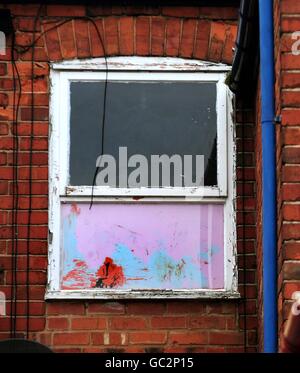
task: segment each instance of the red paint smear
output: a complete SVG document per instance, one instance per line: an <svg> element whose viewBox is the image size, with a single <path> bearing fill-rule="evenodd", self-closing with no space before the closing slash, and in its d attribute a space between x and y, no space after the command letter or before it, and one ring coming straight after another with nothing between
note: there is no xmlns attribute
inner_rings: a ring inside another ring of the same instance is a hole
<svg viewBox="0 0 300 373"><path fill-rule="evenodd" d="M72 203L71 208L71 212L77 215L81 214L80 213L80 209L77 205L76 203Z"/></svg>
<svg viewBox="0 0 300 373"><path fill-rule="evenodd" d="M115 264L111 258L107 257L106 256L104 263L101 265L96 274L97 278L96 282L95 287L107 288L111 288L119 286L121 286L125 283L125 279L122 266L119 266Z"/></svg>
<svg viewBox="0 0 300 373"><path fill-rule="evenodd" d="M93 284L94 284L96 280L92 274L88 273L88 267L85 261L74 259L73 261L75 265L75 267L66 274L63 278L63 284L62 288L64 289L85 288L90 287L92 283Z"/></svg>

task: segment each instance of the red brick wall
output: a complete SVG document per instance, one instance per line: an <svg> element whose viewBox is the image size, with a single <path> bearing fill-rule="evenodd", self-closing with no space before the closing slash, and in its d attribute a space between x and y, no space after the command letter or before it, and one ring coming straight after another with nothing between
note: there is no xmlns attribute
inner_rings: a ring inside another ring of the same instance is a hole
<svg viewBox="0 0 300 373"><path fill-rule="evenodd" d="M300 30L300 3L290 0L276 0L274 4L275 48L275 66L276 70L275 95L276 115L281 115L282 119L281 124L277 124L276 132L277 146L277 178L278 200L278 293L279 328L281 332L287 318L291 303L292 292L300 290L300 211L299 207L300 189L300 115L300 93L299 89L300 79L300 55L292 55L292 44L297 40L292 38L292 33Z"/></svg>
<svg viewBox="0 0 300 373"><path fill-rule="evenodd" d="M33 133L32 202L30 253L30 338L43 342L58 351L184 351L215 352L244 351L244 341L247 351L255 351L257 343L257 318L256 239L254 144L253 136L254 116L249 111L243 133L241 111L237 111L238 184L237 213L239 280L241 294L245 299L238 300L156 301L59 301L45 302L44 297L47 274L47 267L48 141L49 61L73 58L85 58L103 56L103 51L91 22L71 18L89 14L93 17L104 40L106 53L110 55L164 56L205 59L209 61L230 63L232 58L232 48L236 32L237 8L191 7L122 7L48 6L41 9L36 37L41 36L35 48L34 75L34 95L35 99ZM31 122L31 48L25 53L16 54L17 63L22 83L18 130L19 152L19 191L17 280L18 284L17 330L18 336L23 336L26 330L26 244L29 200L29 159ZM12 200L13 98L12 68L9 52L0 63L0 161L1 165L0 200L0 264L4 271L0 279L1 289L5 291L7 298L11 298ZM17 45L31 45L33 38L33 24L39 6L8 5L13 13ZM1 338L9 336L10 321L7 317L0 320ZM68 17L70 21L48 32L49 28L57 25Z"/></svg>

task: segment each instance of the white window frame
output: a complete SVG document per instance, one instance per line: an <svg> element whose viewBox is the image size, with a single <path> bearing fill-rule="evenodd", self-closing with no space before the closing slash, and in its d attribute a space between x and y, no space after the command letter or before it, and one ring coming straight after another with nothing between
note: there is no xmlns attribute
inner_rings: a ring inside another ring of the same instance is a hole
<svg viewBox="0 0 300 373"><path fill-rule="evenodd" d="M217 64L196 60L187 60L174 58L112 57L107 59L77 60L67 61L51 64L50 79L51 83L50 112L49 177L49 255L47 299L68 298L127 298L236 298L240 296L237 290L236 247L235 206L235 156L234 129L232 121L232 96L224 81L230 67L223 64ZM114 188L103 186L94 186L94 202L135 203L167 202L182 203L220 203L224 205L224 289L186 289L174 290L170 289L158 290L118 290L114 289L60 290L60 266L61 262L60 241L60 207L63 202L87 202L91 198L92 186L68 186L69 170L70 105L69 90L71 81L88 81L105 80L106 76L110 80L148 80L193 81L216 82L217 88L217 173L218 187L207 186L194 188ZM144 197L136 200L136 196Z"/></svg>

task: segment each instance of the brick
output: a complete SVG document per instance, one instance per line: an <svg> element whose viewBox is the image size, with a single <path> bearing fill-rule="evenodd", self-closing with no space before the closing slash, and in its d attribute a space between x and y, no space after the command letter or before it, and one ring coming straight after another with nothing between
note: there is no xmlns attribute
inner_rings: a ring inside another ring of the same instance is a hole
<svg viewBox="0 0 300 373"><path fill-rule="evenodd" d="M87 333L83 333L79 332L77 333L71 332L73 333L54 333L53 338L53 345L57 346L60 345L76 345L74 346L81 345L85 345L89 344L89 334Z"/></svg>
<svg viewBox="0 0 300 373"><path fill-rule="evenodd" d="M281 64L282 70L297 69L299 69L300 67L300 59L296 57L291 53L287 54L285 52L283 55L282 53Z"/></svg>
<svg viewBox="0 0 300 373"><path fill-rule="evenodd" d="M298 164L300 163L300 147L284 147L282 154L282 159L283 163L286 163L293 164L291 163ZM293 141L292 137L291 139L290 137L290 141Z"/></svg>
<svg viewBox="0 0 300 373"><path fill-rule="evenodd" d="M298 125L299 123L300 109L292 108L294 109L286 109L282 110L281 115L282 113L282 124L283 126L294 125Z"/></svg>
<svg viewBox="0 0 300 373"><path fill-rule="evenodd" d="M299 227L300 229L300 223L287 223L282 225L282 238L285 239L300 239L300 232Z"/></svg>
<svg viewBox="0 0 300 373"><path fill-rule="evenodd" d="M39 181L37 182L32 182L31 187L31 194L38 194L42 195L44 194L48 194L48 184L47 182L43 182ZM29 184L28 182L20 181L18 184L18 189L20 194L29 194Z"/></svg>
<svg viewBox="0 0 300 373"><path fill-rule="evenodd" d="M103 345L104 343L104 334L103 332L99 333L101 332L95 332L91 333L91 339L92 345Z"/></svg>
<svg viewBox="0 0 300 373"><path fill-rule="evenodd" d="M62 315L60 314L69 315L83 315L84 313L84 305L81 303L62 302L58 303L49 303L47 309L48 316L49 315Z"/></svg>
<svg viewBox="0 0 300 373"><path fill-rule="evenodd" d="M300 279L300 262L298 261L285 261L283 265L283 278L284 280L288 280L299 281Z"/></svg>
<svg viewBox="0 0 300 373"><path fill-rule="evenodd" d="M189 345L207 344L208 342L208 333L205 331L198 331L196 332L170 332L169 339L170 344Z"/></svg>
<svg viewBox="0 0 300 373"><path fill-rule="evenodd" d="M22 84L22 92L27 93L28 93L32 92L32 88L34 93L48 93L48 82L47 80L42 78L43 77L39 77L33 80L33 88L31 79L23 79ZM30 101L30 105L31 105L32 99L31 97ZM48 102L47 102L45 106L48 106ZM35 100L34 102L35 105ZM35 99L35 95L34 98Z"/></svg>
<svg viewBox="0 0 300 373"><path fill-rule="evenodd" d="M165 31L166 23L164 18L160 17L152 17L151 28L151 52L153 56L163 56L164 54L165 42Z"/></svg>
<svg viewBox="0 0 300 373"><path fill-rule="evenodd" d="M88 317L90 318L76 318L72 319L71 326L72 329L84 330L87 329L87 330L104 329L106 328L106 319L104 318Z"/></svg>
<svg viewBox="0 0 300 373"><path fill-rule="evenodd" d="M31 316L43 316L45 311L45 303L43 302L30 302L29 307L29 311ZM27 310L28 312L27 306L27 302L25 301L19 301L18 300L16 309L18 317L19 316L23 316L27 315ZM7 302L6 309L6 314L9 315L11 310L11 303Z"/></svg>
<svg viewBox="0 0 300 373"><path fill-rule="evenodd" d="M169 301L167 305L167 313L170 314L202 314L206 312L206 306L203 302L193 301L195 302L187 301L182 302L176 301Z"/></svg>
<svg viewBox="0 0 300 373"><path fill-rule="evenodd" d="M242 332L228 331L224 331L220 332L216 331L210 331L209 336L209 343L213 345L231 345L229 344L236 345L243 344L243 334Z"/></svg>
<svg viewBox="0 0 300 373"><path fill-rule="evenodd" d="M285 204L283 207L283 218L286 220L291 221L295 221L300 220L300 205L298 204L294 204L294 203L292 204Z"/></svg>
<svg viewBox="0 0 300 373"><path fill-rule="evenodd" d="M300 282L285 282L283 285L283 295L285 299L293 299L293 293L297 291L297 292L300 291Z"/></svg>
<svg viewBox="0 0 300 373"><path fill-rule="evenodd" d="M112 317L110 321L110 329L119 329L123 330L134 329L145 329L147 325L146 321L144 318L130 317Z"/></svg>
<svg viewBox="0 0 300 373"><path fill-rule="evenodd" d="M8 182L4 181L0 181L0 194L3 195L8 193Z"/></svg>
<svg viewBox="0 0 300 373"><path fill-rule="evenodd" d="M209 42L211 23L205 20L199 20L197 24L197 30L195 44L194 53L194 57L199 59L206 60L208 56L208 52Z"/></svg>
<svg viewBox="0 0 300 373"><path fill-rule="evenodd" d="M291 14L295 15L296 13L300 13L300 5L299 3L292 0L282 0L281 3L281 10L282 14Z"/></svg>
<svg viewBox="0 0 300 373"><path fill-rule="evenodd" d="M195 34L197 21L193 19L185 19L187 20L183 20L182 29L182 35L181 39L179 55L182 57L190 58L193 56L194 46Z"/></svg>
<svg viewBox="0 0 300 373"><path fill-rule="evenodd" d="M33 125L33 127L31 123L20 123L17 128L18 136L31 136L31 132L35 136L42 136L47 137L49 131L48 124L49 123L41 122L40 123L35 121ZM13 127L12 132L14 134L16 134L16 131ZM35 102L37 98L37 97L41 95L36 94L35 97Z"/></svg>
<svg viewBox="0 0 300 373"><path fill-rule="evenodd" d="M230 64L232 63L233 56L234 54L233 49L235 45L236 36L237 32L237 26L235 25L227 25L226 30L226 37L223 50L222 59L223 62Z"/></svg>
<svg viewBox="0 0 300 373"><path fill-rule="evenodd" d="M282 196L283 200L288 201L296 201L300 199L300 184L294 184L288 183L290 184L283 184L282 187Z"/></svg>
<svg viewBox="0 0 300 373"><path fill-rule="evenodd" d="M48 178L48 167L36 166L31 168L31 178L34 180L47 180ZM19 178L22 179L28 179L30 175L30 168L28 167L19 167ZM45 198L43 203L46 203L47 198ZM39 204L38 201L37 204Z"/></svg>
<svg viewBox="0 0 300 373"><path fill-rule="evenodd" d="M3 76L7 74L7 64L3 62L1 63L0 64L0 76Z"/></svg>
<svg viewBox="0 0 300 373"><path fill-rule="evenodd" d="M282 99L282 105L285 106L291 107L294 106L299 106L300 102L300 92L296 91L288 91L284 90L281 95Z"/></svg>
<svg viewBox="0 0 300 373"><path fill-rule="evenodd" d="M285 242L283 248L283 255L284 259L291 260L300 260L300 243L298 242Z"/></svg>
<svg viewBox="0 0 300 373"><path fill-rule="evenodd" d="M119 48L118 27L118 18L116 17L107 17L104 19L105 45L105 47L107 55L118 55L119 53Z"/></svg>
<svg viewBox="0 0 300 373"><path fill-rule="evenodd" d="M77 53L76 49L75 38L74 32L73 21L69 22L62 25L57 29L59 34L59 38L61 43L61 53L63 58L68 59L77 57Z"/></svg>
<svg viewBox="0 0 300 373"><path fill-rule="evenodd" d="M300 167L295 165L286 165L282 167L282 181L285 182L295 182L300 181Z"/></svg>
<svg viewBox="0 0 300 373"><path fill-rule="evenodd" d="M0 123L0 135L7 135L8 133L8 124L6 123Z"/></svg>
<svg viewBox="0 0 300 373"><path fill-rule="evenodd" d="M162 14L166 16L177 17L181 17L179 18L186 17L192 17L197 18L199 15L199 7L194 7L190 6L186 7L182 6L175 7L177 6L164 6L166 7L162 7Z"/></svg>
<svg viewBox="0 0 300 373"><path fill-rule="evenodd" d="M46 42L46 46L49 59L49 60L53 61L62 59L62 53L61 53L59 37L58 32L56 28L53 29L54 25L51 23L44 23L43 26L43 32L45 32L45 36L44 37Z"/></svg>
<svg viewBox="0 0 300 373"><path fill-rule="evenodd" d="M166 332L162 332L151 331L147 332L130 332L129 335L129 343L134 344L162 344L166 342L167 336Z"/></svg>
<svg viewBox="0 0 300 373"><path fill-rule="evenodd" d="M34 120L42 121L46 121L48 120L49 110L48 108L43 108L37 107L39 108L34 108L33 114L34 116ZM32 119L32 117L31 108L23 108L25 107L21 108L21 120L24 121L31 121Z"/></svg>
<svg viewBox="0 0 300 373"><path fill-rule="evenodd" d="M87 6L87 15L92 16L97 16L110 15L113 13L112 10L112 6L110 6L107 4L106 4L102 6L98 5ZM119 14L123 12L121 12L114 12L114 14Z"/></svg>
<svg viewBox="0 0 300 373"><path fill-rule="evenodd" d="M6 153L0 153L0 165L6 165L7 161L7 157Z"/></svg>
<svg viewBox="0 0 300 373"><path fill-rule="evenodd" d="M283 140L286 146L287 145L296 145L300 144L300 128L298 127L294 128L294 127L283 128Z"/></svg>
<svg viewBox="0 0 300 373"><path fill-rule="evenodd" d="M51 330L64 330L68 329L69 325L69 319L65 317L48 317L47 321L48 323L48 329Z"/></svg>
<svg viewBox="0 0 300 373"><path fill-rule="evenodd" d="M238 18L238 8L236 7L214 7L212 6L206 7L202 6L204 7L200 7L199 13L200 12L199 16L202 18L220 19L225 20L232 19L237 20Z"/></svg>
<svg viewBox="0 0 300 373"><path fill-rule="evenodd" d="M105 333L104 336L104 344L107 345L116 345L118 346L123 345L128 343L125 333L115 332L111 332L109 333Z"/></svg>
<svg viewBox="0 0 300 373"><path fill-rule="evenodd" d="M88 30L88 22L84 20L74 20L74 27L75 37L77 52L77 57L80 58L89 58L91 55L90 48L90 44Z"/></svg>
<svg viewBox="0 0 300 373"><path fill-rule="evenodd" d="M64 17L62 16L71 17L76 17L85 16L85 6L76 5L72 6L64 5L47 5L47 15L50 16L57 16Z"/></svg>
<svg viewBox="0 0 300 373"><path fill-rule="evenodd" d="M239 319L239 328L245 330L245 326L247 330L256 329L257 329L258 323L257 316L248 316L247 314L246 320L246 322L244 317L243 317Z"/></svg>
<svg viewBox="0 0 300 373"><path fill-rule="evenodd" d="M89 22L88 25L90 42L91 50L91 56L94 57L100 57L104 55L105 45L104 33L103 26L103 20L101 19L96 19L95 18L94 23Z"/></svg>
<svg viewBox="0 0 300 373"><path fill-rule="evenodd" d="M13 79L7 78L0 78L0 90L6 90L4 91L13 90L14 85L13 84Z"/></svg>
<svg viewBox="0 0 300 373"><path fill-rule="evenodd" d="M134 50L133 21L133 17L121 17L119 21L119 31L120 29L119 44L120 54L123 55L133 55Z"/></svg>
<svg viewBox="0 0 300 373"><path fill-rule="evenodd" d="M29 32L33 32L35 30L39 32L41 28L40 26L40 22L38 19L36 23L35 17L19 17L18 20L18 30L23 31Z"/></svg>
<svg viewBox="0 0 300 373"><path fill-rule="evenodd" d="M47 211L33 211L31 212L31 216L30 218L31 224L40 225L44 225L48 223L48 216ZM28 224L28 220L29 216L28 211L19 211L18 213L17 220L18 224L22 225L23 224Z"/></svg>
<svg viewBox="0 0 300 373"><path fill-rule="evenodd" d="M148 17L137 17L136 20L136 54L140 56L144 56L149 55L151 54L150 47L150 18Z"/></svg>
<svg viewBox="0 0 300 373"><path fill-rule="evenodd" d="M172 19L172 18L167 20L166 29L166 55L169 56L173 57L178 56L179 52L180 37L181 31L181 21L178 19Z"/></svg>
<svg viewBox="0 0 300 373"><path fill-rule="evenodd" d="M39 5L37 5L31 4L30 6L26 5L16 4L10 4L9 7L11 11L11 13L15 16L23 16L21 17L28 16L36 16L39 9Z"/></svg>
<svg viewBox="0 0 300 373"><path fill-rule="evenodd" d="M118 302L104 302L106 303L100 302L91 302L88 307L88 313L92 313L115 314L121 314L125 313L125 309L124 305Z"/></svg>
<svg viewBox="0 0 300 373"><path fill-rule="evenodd" d="M48 138L40 137L38 138L34 138L32 144L32 149L35 150L48 150ZM23 137L24 138L20 138L20 150L29 150L31 147L31 143L29 138ZM1 140L0 138L0 142L1 144Z"/></svg>
<svg viewBox="0 0 300 373"><path fill-rule="evenodd" d="M41 106L45 107L49 105L49 95L48 90L49 92L48 86L48 82L44 81L40 81L42 82L37 84L43 87L40 89L44 91L43 93L34 91L34 106L37 106L35 107ZM30 106L32 102L32 97L31 93L23 93L20 100L20 105L23 106ZM19 124L18 128L18 132L21 136L22 134L20 131L24 124ZM43 135L47 135L47 132L43 132L42 136ZM35 85L34 88L35 90Z"/></svg>
<svg viewBox="0 0 300 373"><path fill-rule="evenodd" d="M186 326L186 317L180 316L167 316L163 317L153 317L151 320L151 325L153 329L174 329L185 328Z"/></svg>
<svg viewBox="0 0 300 373"><path fill-rule="evenodd" d="M220 62L222 59L223 47L226 35L226 24L219 22L212 22L211 27L211 35L209 51L208 55L208 59L211 61Z"/></svg>
<svg viewBox="0 0 300 373"><path fill-rule="evenodd" d="M132 302L127 304L127 313L130 314L141 314L145 315L154 314L160 314L164 313L165 309L165 304L161 303L138 303Z"/></svg>
<svg viewBox="0 0 300 373"><path fill-rule="evenodd" d="M29 281L30 285L35 285L33 284L40 285L45 285L47 280L47 276L46 271L31 271L29 274ZM27 282L27 275L26 271L18 271L17 276L18 285L19 284L26 284ZM12 281L12 274L13 273L9 272L6 275L6 283L11 285Z"/></svg>

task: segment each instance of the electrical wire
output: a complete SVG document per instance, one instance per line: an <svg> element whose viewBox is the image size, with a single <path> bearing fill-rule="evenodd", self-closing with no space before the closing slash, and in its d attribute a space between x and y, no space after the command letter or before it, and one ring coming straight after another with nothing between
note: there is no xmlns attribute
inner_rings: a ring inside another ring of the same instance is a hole
<svg viewBox="0 0 300 373"><path fill-rule="evenodd" d="M18 246L18 215L19 201L18 178L18 153L19 149L18 128L18 121L20 102L22 91L21 80L14 54L15 48L15 34L13 31L11 50L11 58L13 78L13 129L12 133L13 141L13 162L12 169L13 167L12 193L12 236L11 271L12 275L11 282L11 299L10 322L10 334L12 338L16 337L17 321L17 305L18 291L17 268ZM16 92L17 90L16 81L17 76L19 91L18 97L16 100Z"/></svg>
<svg viewBox="0 0 300 373"><path fill-rule="evenodd" d="M28 182L29 186L28 195L28 219L27 223L26 246L26 335L27 339L29 338L30 326L30 251L31 229L32 203L32 173L33 141L34 135L33 129L35 120L34 111L35 102L34 99L34 66L35 44L33 44L31 50L32 51L31 58L31 103L30 107L31 111L30 134L29 145L29 171ZM33 39L34 41L37 30L37 24L40 14L43 5L40 5L36 16L34 20L33 35Z"/></svg>
<svg viewBox="0 0 300 373"><path fill-rule="evenodd" d="M29 45L25 47L23 46L17 46L23 50L17 49L19 53L25 53L31 48L33 49L35 45L42 36L48 32L58 28L63 25L67 23L77 19L79 20L83 20L91 22L94 27L99 40L103 50L103 54L105 63L105 78L104 82L103 105L102 119L101 130L101 145L100 160L103 155L104 151L104 141L105 131L106 111L107 95L108 79L108 67L107 56L104 42L102 38L101 34L95 21L93 18L86 16L81 16L77 17L70 18L65 20L43 32L36 38L34 36L34 41ZM91 209L93 204L94 193L94 189L97 175L99 170L99 166L96 166L92 181L91 199L89 209Z"/></svg>
<svg viewBox="0 0 300 373"><path fill-rule="evenodd" d="M243 235L242 243L243 248L242 253L243 251L243 289L244 295L242 299L243 301L243 308L244 330L244 352L247 353L247 293L246 278L247 274L246 263L246 259L245 230L246 219L245 202L245 129L244 131L245 123L245 117L244 106L242 103L241 107L242 115L242 129L241 133L242 139L242 155L241 159L242 165L242 213Z"/></svg>
<svg viewBox="0 0 300 373"><path fill-rule="evenodd" d="M18 158L19 154L18 121L20 101L22 94L22 89L20 76L15 59L14 53L24 54L32 48L31 61L31 114L30 131L29 154L29 176L28 180L29 184L29 197L28 216L26 240L26 337L29 338L30 328L30 250L31 228L32 202L32 171L33 141L34 135L33 128L35 120L34 113L34 108L35 104L34 99L34 48L39 39L48 32L76 19L80 19L91 22L95 30L103 50L105 65L105 75L103 101L103 107L101 129L101 151L100 156L102 156L104 151L104 139L105 129L106 111L108 76L108 65L105 45L100 32L96 23L91 17L76 17L65 20L43 32L36 39L35 37L37 30L37 24L42 7L42 5L38 8L38 12L34 22L33 41L29 46L16 46L15 41L15 33L13 33L11 51L11 59L13 75L13 165L12 200L13 198L12 211L12 253L11 260L12 274L11 287L10 334L12 338L16 338L17 322L17 292L18 288L17 273L18 243L18 209L19 201L18 178ZM96 167L93 179L90 208L92 207L94 186L99 167ZM16 85L16 76L18 80L19 89L18 98L16 99L17 86Z"/></svg>

